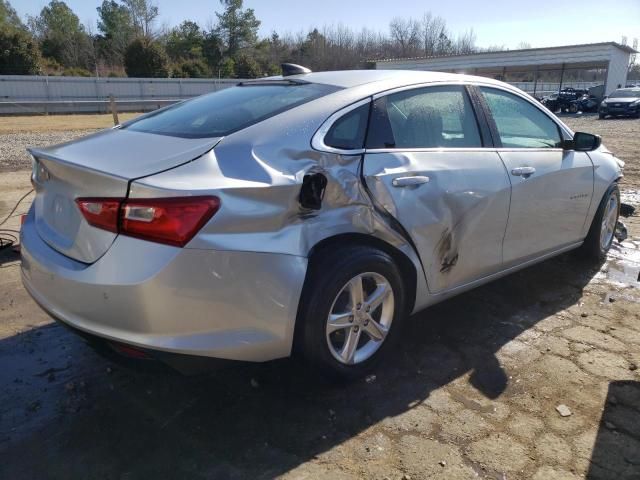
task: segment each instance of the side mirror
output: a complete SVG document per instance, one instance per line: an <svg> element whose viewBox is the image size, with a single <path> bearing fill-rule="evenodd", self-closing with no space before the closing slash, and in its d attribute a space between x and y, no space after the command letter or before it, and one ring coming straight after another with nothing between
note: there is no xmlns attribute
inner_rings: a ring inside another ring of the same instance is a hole
<svg viewBox="0 0 640 480"><path fill-rule="evenodd" d="M595 150L600 147L601 143L601 138L600 136L587 133L583 132L575 132L573 140L564 142L564 149L567 150L584 151L586 152Z"/></svg>

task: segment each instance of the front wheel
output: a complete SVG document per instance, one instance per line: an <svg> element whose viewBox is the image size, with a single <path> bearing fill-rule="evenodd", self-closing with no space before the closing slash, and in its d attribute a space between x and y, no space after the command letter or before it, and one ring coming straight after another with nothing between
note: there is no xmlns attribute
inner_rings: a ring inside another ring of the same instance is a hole
<svg viewBox="0 0 640 480"><path fill-rule="evenodd" d="M620 193L617 183L613 183L608 189L601 202L592 222L590 229L582 247L583 253L589 258L599 262L604 261L607 253L613 242L616 226L618 221L620 204Z"/></svg>
<svg viewBox="0 0 640 480"><path fill-rule="evenodd" d="M299 330L296 335L297 347L306 358L328 376L341 379L352 379L363 375L371 369L390 348L398 333L404 312L405 297L401 273L394 261L387 253L372 247L355 245L323 253L312 263L305 286L301 307L298 314Z"/></svg>

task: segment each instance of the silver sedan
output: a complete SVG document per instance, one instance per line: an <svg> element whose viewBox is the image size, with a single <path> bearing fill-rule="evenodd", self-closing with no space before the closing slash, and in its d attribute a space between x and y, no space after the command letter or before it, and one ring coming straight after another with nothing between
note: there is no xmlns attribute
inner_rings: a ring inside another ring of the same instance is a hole
<svg viewBox="0 0 640 480"><path fill-rule="evenodd" d="M363 374L393 346L406 316L452 296L535 263L578 247L596 261L603 259L612 242L620 204L617 184L623 165L592 134L575 133L525 93L509 85L486 78L433 72L381 71L313 72L289 65L282 76L251 81L144 115L120 126L72 142L31 151L36 198L22 228L23 283L35 300L53 317L99 343L128 356L165 359L181 356L262 362L298 353L328 374L351 377Z"/></svg>

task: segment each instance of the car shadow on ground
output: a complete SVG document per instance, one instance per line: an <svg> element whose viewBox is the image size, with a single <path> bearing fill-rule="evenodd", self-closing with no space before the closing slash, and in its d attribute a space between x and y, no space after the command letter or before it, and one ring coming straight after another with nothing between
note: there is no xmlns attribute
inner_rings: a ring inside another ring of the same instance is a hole
<svg viewBox="0 0 640 480"><path fill-rule="evenodd" d="M612 472L616 472L616 478L623 479L637 479L640 468L640 452L637 448L637 443L633 442L633 438L639 439L640 435L640 382L634 381L613 381L609 385L605 407L599 426L591 458L590 468L586 476L586 480L597 480L611 477Z"/></svg>
<svg viewBox="0 0 640 480"><path fill-rule="evenodd" d="M535 266L421 312L409 319L398 352L377 368L375 377L345 385L334 385L320 379L297 360L285 360L259 365L239 365L198 377L131 371L106 363L66 329L56 325L44 326L0 341L0 360L4 368L0 377L0 456L0 478L271 478L291 470L389 418L404 414L428 399L431 392L464 376L485 398L494 399L514 388L495 355L504 345L536 325L541 320L577 303L583 288L597 271L570 253ZM603 434L595 455L608 455L608 437Z"/></svg>
<svg viewBox="0 0 640 480"><path fill-rule="evenodd" d="M9 267L20 259L19 253L14 249L13 245L10 245L0 249L0 268Z"/></svg>

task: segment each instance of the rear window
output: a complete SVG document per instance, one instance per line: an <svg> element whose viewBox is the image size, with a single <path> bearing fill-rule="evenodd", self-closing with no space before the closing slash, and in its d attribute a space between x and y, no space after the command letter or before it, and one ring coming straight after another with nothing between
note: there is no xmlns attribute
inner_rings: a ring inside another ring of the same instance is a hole
<svg viewBox="0 0 640 480"><path fill-rule="evenodd" d="M124 128L134 131L189 138L200 138L224 136L244 128L290 109L338 90L338 87L320 84L269 83L266 82L252 85L248 84L236 86L189 100L132 123Z"/></svg>

